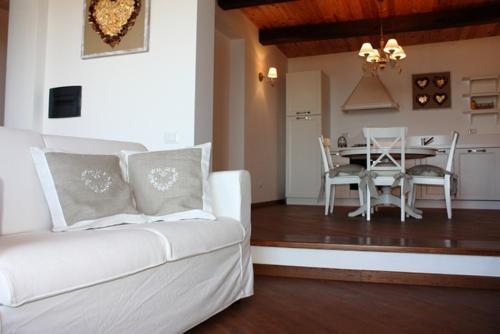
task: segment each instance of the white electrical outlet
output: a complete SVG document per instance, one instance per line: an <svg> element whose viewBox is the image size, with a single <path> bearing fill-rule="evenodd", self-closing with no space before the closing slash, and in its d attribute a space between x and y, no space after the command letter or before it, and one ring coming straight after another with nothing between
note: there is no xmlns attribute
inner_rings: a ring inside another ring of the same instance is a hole
<svg viewBox="0 0 500 334"><path fill-rule="evenodd" d="M164 143L167 144L177 144L178 142L178 137L177 132L173 131L168 131L164 133Z"/></svg>

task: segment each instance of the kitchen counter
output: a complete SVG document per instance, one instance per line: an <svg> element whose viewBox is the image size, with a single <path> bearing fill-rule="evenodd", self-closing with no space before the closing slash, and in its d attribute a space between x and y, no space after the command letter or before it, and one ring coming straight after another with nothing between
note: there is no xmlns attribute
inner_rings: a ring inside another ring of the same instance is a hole
<svg viewBox="0 0 500 334"><path fill-rule="evenodd" d="M479 148L500 147L500 134L475 134L473 135L460 135L457 145L457 148ZM425 138L434 137L434 140L430 144L425 146L426 147L441 149L449 148L451 144L451 135L428 135L426 136L409 136L407 142L407 146L412 147L421 147L421 137ZM352 138L350 141L348 138L349 147L355 144L364 143L362 138ZM333 151L337 151L338 149L335 144L332 148Z"/></svg>

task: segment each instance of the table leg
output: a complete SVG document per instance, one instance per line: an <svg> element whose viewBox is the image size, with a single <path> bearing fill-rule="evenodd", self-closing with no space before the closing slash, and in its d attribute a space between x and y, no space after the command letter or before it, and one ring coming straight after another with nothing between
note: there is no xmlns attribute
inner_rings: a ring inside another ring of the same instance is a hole
<svg viewBox="0 0 500 334"><path fill-rule="evenodd" d="M400 198L392 194L391 191L392 190L390 186L382 186L382 194L377 198L373 198L371 201L371 207L378 205L389 205L387 204L393 205L400 208ZM412 208L406 205L405 210L408 215L416 219L422 219L422 211L415 208ZM348 217L354 217L366 213L367 208L365 203L364 205L353 211L348 213Z"/></svg>

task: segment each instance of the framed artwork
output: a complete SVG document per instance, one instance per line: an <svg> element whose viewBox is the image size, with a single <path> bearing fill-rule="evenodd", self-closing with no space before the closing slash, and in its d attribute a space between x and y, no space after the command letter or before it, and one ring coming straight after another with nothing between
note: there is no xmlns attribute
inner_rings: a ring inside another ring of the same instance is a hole
<svg viewBox="0 0 500 334"><path fill-rule="evenodd" d="M426 109L434 109L451 108L451 93L450 72L438 72L440 73L435 73L413 74L412 79L412 86L413 110Z"/></svg>
<svg viewBox="0 0 500 334"><path fill-rule="evenodd" d="M98 57L144 52L148 52L149 36L149 14L150 0L84 0L83 23L83 34L81 50L81 57L84 59Z"/></svg>

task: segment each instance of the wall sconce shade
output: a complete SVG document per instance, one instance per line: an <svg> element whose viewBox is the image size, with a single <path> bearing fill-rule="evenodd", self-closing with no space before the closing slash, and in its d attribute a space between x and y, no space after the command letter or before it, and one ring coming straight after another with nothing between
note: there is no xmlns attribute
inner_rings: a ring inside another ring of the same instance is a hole
<svg viewBox="0 0 500 334"><path fill-rule="evenodd" d="M277 79L278 77L278 75L276 67L270 67L268 72L268 76L267 77L271 79Z"/></svg>
<svg viewBox="0 0 500 334"><path fill-rule="evenodd" d="M275 86L274 85L275 80L278 78L278 73L276 67L270 67L268 71L267 76L265 75L261 72L258 73L258 77L260 82L264 81L265 79L269 81L270 81L271 86Z"/></svg>

